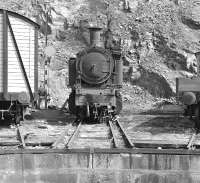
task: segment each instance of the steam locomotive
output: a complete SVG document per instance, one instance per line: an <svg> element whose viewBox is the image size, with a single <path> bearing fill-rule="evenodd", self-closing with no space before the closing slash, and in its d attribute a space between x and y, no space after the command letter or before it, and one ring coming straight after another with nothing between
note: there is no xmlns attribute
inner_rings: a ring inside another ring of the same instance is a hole
<svg viewBox="0 0 200 183"><path fill-rule="evenodd" d="M70 58L69 63L69 85L72 91L69 97L69 108L70 112L74 114L79 118L83 120L87 118L87 121L100 122L104 121L106 117L116 115L121 111L122 107L122 98L120 92L120 88L122 87L123 73L122 66L121 51L120 47L116 48L104 48L101 39L101 28L93 27L89 28L90 34L90 46L77 54L76 58Z"/></svg>

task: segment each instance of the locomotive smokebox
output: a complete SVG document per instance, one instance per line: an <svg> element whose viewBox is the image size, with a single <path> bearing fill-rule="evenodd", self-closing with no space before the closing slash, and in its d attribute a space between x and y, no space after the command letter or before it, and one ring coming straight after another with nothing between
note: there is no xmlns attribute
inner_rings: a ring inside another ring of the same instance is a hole
<svg viewBox="0 0 200 183"><path fill-rule="evenodd" d="M183 97L182 95L182 100L185 105L191 105L195 103L196 101L196 95L192 92L184 92Z"/></svg>
<svg viewBox="0 0 200 183"><path fill-rule="evenodd" d="M100 39L101 33L102 28L96 27L91 27L89 28L90 34L90 46L94 47L98 47L96 46L101 47L102 47L101 38Z"/></svg>

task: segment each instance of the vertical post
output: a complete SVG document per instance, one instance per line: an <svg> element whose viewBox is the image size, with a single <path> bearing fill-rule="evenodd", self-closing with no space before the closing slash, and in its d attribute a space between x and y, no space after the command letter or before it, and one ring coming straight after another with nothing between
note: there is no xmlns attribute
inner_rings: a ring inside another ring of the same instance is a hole
<svg viewBox="0 0 200 183"><path fill-rule="evenodd" d="M197 76L200 77L200 52L196 52L195 54L197 61Z"/></svg>
<svg viewBox="0 0 200 183"><path fill-rule="evenodd" d="M3 10L3 98L5 99L7 98L8 88L8 32L7 15L7 11L5 10Z"/></svg>
<svg viewBox="0 0 200 183"><path fill-rule="evenodd" d="M45 96L45 109L47 109L48 105L47 105L48 89L48 62L50 58L46 56L45 60L44 73L44 80ZM46 5L45 8L46 6L45 14L46 18L45 31L45 45L47 48L47 37L48 21L48 9Z"/></svg>
<svg viewBox="0 0 200 183"><path fill-rule="evenodd" d="M180 79L176 78L176 101L178 104L179 100L179 80Z"/></svg>
<svg viewBox="0 0 200 183"><path fill-rule="evenodd" d="M46 8L45 12L46 10L45 14L46 18L45 29L45 46L47 46L47 36L48 22L48 10Z"/></svg>
<svg viewBox="0 0 200 183"><path fill-rule="evenodd" d="M35 43L34 48L34 93L36 94L38 91L38 31L35 27L34 34Z"/></svg>
<svg viewBox="0 0 200 183"><path fill-rule="evenodd" d="M51 58L46 56L44 70L44 81L45 95L45 108L46 110L48 106L47 105L48 91L48 75L49 77L48 70L48 64L50 60L50 59Z"/></svg>

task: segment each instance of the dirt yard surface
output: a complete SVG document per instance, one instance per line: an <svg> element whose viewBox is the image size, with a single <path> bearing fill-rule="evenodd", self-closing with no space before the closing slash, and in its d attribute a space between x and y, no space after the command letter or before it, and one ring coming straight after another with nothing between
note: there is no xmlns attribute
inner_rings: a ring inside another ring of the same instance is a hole
<svg viewBox="0 0 200 183"><path fill-rule="evenodd" d="M186 118L182 116L176 115L131 115L129 116L122 116L120 119L121 122L123 122L123 125L130 137L133 142L154 143L176 144L187 144L192 135L195 131L193 127L194 126L193 122Z"/></svg>

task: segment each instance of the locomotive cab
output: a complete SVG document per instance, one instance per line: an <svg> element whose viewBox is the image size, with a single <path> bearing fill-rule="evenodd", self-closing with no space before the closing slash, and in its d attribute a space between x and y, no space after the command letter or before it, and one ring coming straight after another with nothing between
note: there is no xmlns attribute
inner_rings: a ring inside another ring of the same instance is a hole
<svg viewBox="0 0 200 183"><path fill-rule="evenodd" d="M101 45L100 40L100 28L90 28L90 38L91 46L78 53L76 58L71 58L69 61L69 84L72 89L72 91L69 97L69 110L81 118L89 118L93 120L97 120L104 116L118 114L122 108L122 101L120 93L120 89L122 86L122 68L121 51L119 50L104 49Z"/></svg>

